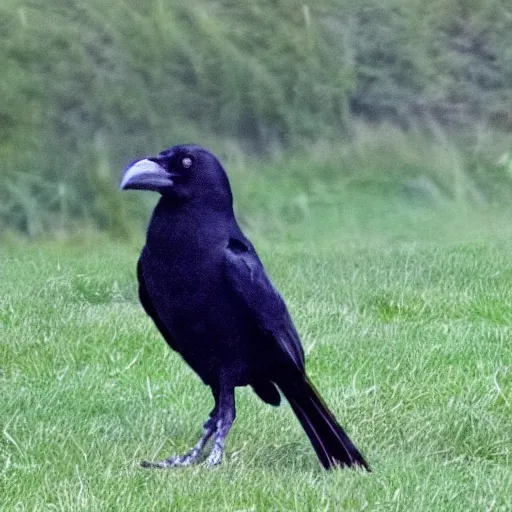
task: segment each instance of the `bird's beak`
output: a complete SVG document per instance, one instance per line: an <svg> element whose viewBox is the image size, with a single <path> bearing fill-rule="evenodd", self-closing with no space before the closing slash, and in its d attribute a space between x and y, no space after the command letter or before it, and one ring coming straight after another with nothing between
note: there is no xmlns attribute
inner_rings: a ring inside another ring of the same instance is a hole
<svg viewBox="0 0 512 512"><path fill-rule="evenodd" d="M173 186L172 175L156 161L148 158L134 162L125 169L120 185L120 189L124 190L128 189L162 191L162 190Z"/></svg>

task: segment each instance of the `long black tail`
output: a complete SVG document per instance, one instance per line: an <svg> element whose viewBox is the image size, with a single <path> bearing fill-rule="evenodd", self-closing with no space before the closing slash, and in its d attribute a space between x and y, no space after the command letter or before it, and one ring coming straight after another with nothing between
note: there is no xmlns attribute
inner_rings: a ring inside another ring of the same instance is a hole
<svg viewBox="0 0 512 512"><path fill-rule="evenodd" d="M292 385L288 384L281 388L308 437L321 463L326 470L339 466L360 466L371 472L370 467L361 454L344 431L311 383L304 376L299 382L295 381Z"/></svg>

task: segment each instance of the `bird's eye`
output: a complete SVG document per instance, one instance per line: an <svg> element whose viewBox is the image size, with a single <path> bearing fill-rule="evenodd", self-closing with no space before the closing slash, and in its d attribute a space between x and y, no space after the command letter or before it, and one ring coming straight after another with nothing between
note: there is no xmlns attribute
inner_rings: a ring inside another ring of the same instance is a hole
<svg viewBox="0 0 512 512"><path fill-rule="evenodd" d="M183 158L181 163L183 168L188 169L192 167L193 163L192 159L190 157L186 157L184 158Z"/></svg>

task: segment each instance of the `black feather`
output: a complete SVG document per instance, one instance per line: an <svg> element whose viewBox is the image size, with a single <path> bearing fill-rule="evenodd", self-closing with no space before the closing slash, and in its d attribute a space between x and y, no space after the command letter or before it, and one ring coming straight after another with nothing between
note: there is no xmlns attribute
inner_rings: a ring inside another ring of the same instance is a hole
<svg viewBox="0 0 512 512"><path fill-rule="evenodd" d="M147 239L138 264L139 294L141 303L170 347L177 351L211 389L215 400L215 406L207 423L206 433L192 456L175 457L159 463L156 467L168 467L196 461L208 438L215 433L214 448L207 461L212 465L220 462L225 439L235 417L234 388L250 385L262 400L273 405L279 405L281 398L278 388L283 392L308 436L323 467L358 466L369 469L368 465L308 380L306 375L304 353L299 337L284 301L270 281L254 248L239 228L233 212L232 197L227 175L216 157L199 146L184 145L172 148L152 157L135 162L125 172L122 183L123 188L159 191L162 196L154 212L148 228Z"/></svg>
<svg viewBox="0 0 512 512"><path fill-rule="evenodd" d="M342 466L358 466L370 471L370 467L364 458L352 442L313 386L308 380L297 379L291 387L289 382L285 382L282 389L299 421L304 429L321 463L325 469Z"/></svg>

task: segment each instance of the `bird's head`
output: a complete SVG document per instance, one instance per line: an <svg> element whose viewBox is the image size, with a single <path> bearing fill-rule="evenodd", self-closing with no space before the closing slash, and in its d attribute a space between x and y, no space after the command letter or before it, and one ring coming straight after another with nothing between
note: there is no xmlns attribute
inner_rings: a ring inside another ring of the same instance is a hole
<svg viewBox="0 0 512 512"><path fill-rule="evenodd" d="M195 200L218 203L219 206L227 201L231 207L232 201L231 190L227 176L220 162L212 153L197 145L186 144L175 146L162 152L157 156L143 158L132 163L125 169L120 185L121 189L149 190L158 192L165 198L172 201L181 202Z"/></svg>

